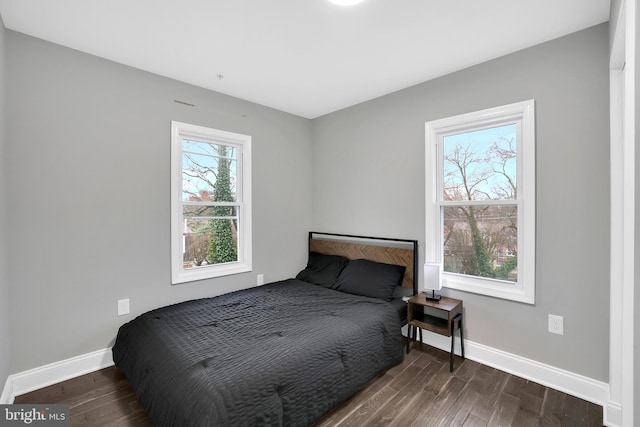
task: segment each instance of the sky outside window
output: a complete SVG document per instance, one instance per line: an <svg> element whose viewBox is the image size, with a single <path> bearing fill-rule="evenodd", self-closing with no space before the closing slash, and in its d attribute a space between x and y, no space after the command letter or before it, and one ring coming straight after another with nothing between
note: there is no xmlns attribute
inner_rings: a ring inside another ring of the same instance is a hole
<svg viewBox="0 0 640 427"><path fill-rule="evenodd" d="M443 137L443 148L444 200L481 200L512 199L516 198L516 123L497 127L462 133Z"/></svg>

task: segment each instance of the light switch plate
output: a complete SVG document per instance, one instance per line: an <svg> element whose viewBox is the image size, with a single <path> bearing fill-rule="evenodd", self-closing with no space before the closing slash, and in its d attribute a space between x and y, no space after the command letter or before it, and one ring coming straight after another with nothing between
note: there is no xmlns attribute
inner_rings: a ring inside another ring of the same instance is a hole
<svg viewBox="0 0 640 427"><path fill-rule="evenodd" d="M130 302L128 298L124 299L118 300L117 304L118 310L118 316L120 316L125 315L130 313Z"/></svg>

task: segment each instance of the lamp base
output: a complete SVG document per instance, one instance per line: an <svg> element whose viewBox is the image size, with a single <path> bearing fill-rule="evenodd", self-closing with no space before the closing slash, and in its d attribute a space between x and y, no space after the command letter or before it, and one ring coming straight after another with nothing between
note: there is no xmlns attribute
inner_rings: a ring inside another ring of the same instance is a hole
<svg viewBox="0 0 640 427"><path fill-rule="evenodd" d="M431 294L425 291L425 296L426 300L435 301L437 302L440 301L441 297L441 295L435 294L435 290L432 290Z"/></svg>

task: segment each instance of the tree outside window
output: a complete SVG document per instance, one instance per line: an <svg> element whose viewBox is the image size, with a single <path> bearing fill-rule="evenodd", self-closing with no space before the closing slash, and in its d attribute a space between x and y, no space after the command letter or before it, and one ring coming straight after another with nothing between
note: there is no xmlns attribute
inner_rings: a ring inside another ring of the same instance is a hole
<svg viewBox="0 0 640 427"><path fill-rule="evenodd" d="M182 161L184 217L186 224L184 232L185 238L183 261L185 268L194 268L206 265L234 262L238 260L237 242L236 190L235 192L236 170L235 147L183 139Z"/></svg>
<svg viewBox="0 0 640 427"><path fill-rule="evenodd" d="M443 201L449 202L443 209L443 227L444 271L475 276L517 281L517 205L514 204L517 196L516 124L501 126L443 137ZM480 202L481 204L464 204L464 202Z"/></svg>

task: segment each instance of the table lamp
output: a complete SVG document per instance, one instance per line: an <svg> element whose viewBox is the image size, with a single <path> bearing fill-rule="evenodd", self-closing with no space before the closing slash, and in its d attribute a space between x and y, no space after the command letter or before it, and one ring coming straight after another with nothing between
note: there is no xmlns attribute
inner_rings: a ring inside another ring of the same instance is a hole
<svg viewBox="0 0 640 427"><path fill-rule="evenodd" d="M442 286L442 267L440 263L428 262L424 264L424 288L427 301L428 300L439 301L442 297L434 292L441 290Z"/></svg>

